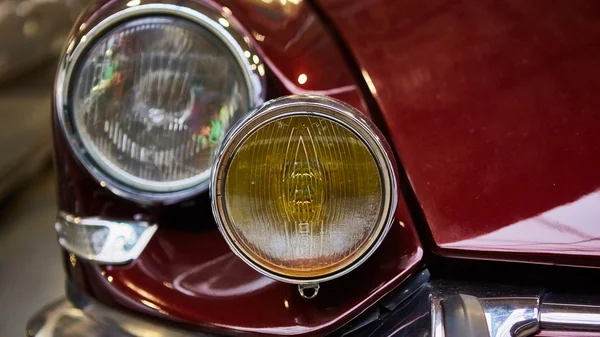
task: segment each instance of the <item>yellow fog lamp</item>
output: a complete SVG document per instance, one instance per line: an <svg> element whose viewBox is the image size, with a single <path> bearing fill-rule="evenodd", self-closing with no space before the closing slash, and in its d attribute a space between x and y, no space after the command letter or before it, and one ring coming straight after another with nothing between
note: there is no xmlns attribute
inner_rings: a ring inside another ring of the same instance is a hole
<svg viewBox="0 0 600 337"><path fill-rule="evenodd" d="M233 251L254 269L276 280L301 285L312 285L338 277L352 270L365 261L380 244L391 225L397 202L397 190L395 172L387 145L377 129L352 107L331 98L311 96L291 96L268 102L232 129L224 141L213 172L211 189L214 214L221 231Z"/></svg>

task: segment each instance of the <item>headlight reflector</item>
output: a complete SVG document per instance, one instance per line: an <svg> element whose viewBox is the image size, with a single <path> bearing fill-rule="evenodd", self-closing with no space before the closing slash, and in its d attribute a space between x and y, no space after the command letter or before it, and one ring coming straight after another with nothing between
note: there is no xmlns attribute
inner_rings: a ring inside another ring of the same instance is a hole
<svg viewBox="0 0 600 337"><path fill-rule="evenodd" d="M249 89L241 68L228 48L208 31L184 20L171 18L141 18L118 26L97 41L85 56L74 81L73 100L73 120L82 142L89 154L103 170L122 183L145 191L166 192L185 189L208 179L214 153L229 125L250 109Z"/></svg>
<svg viewBox="0 0 600 337"><path fill-rule="evenodd" d="M298 96L269 102L232 131L225 142L213 176L213 207L223 233L234 250L254 268L274 278L293 283L303 283L335 278L364 260L373 251L389 228L396 204L394 171L388 154L374 128L352 108L330 98Z"/></svg>

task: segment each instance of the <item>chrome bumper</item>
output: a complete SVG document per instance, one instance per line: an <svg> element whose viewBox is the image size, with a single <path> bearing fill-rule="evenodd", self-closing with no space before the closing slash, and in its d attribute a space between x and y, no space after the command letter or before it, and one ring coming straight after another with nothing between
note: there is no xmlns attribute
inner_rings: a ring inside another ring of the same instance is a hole
<svg viewBox="0 0 600 337"><path fill-rule="evenodd" d="M553 293L541 288L535 288L499 285L495 284L462 282L442 280L430 280L429 272L425 271L414 276L400 288L362 315L353 321L350 327L341 327L343 336L346 330L360 336L429 337L523 337L536 335L542 331L566 333L570 336L580 336L587 332L594 332L590 336L600 336L600 297L588 295L573 295ZM359 326L356 330L352 325Z"/></svg>
<svg viewBox="0 0 600 337"><path fill-rule="evenodd" d="M550 293L541 288L532 288L435 280L431 280L428 272L423 270L356 318L333 333L334 336L455 337L522 337L535 335L542 330L570 331L575 332L588 331L600 332L600 298L588 296L574 296ZM67 299L60 300L44 308L31 319L27 326L27 336L34 337L122 337L207 337L216 335L186 330L157 321L107 307L86 296L68 284L67 289Z"/></svg>

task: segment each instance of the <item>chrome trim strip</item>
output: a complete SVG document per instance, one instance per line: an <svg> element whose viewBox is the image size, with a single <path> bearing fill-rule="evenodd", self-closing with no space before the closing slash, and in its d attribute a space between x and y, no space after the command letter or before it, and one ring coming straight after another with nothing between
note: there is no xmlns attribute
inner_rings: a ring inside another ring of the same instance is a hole
<svg viewBox="0 0 600 337"><path fill-rule="evenodd" d="M232 52L243 71L248 88L251 107L255 107L264 102L266 83L265 85L264 67L258 67L246 54L254 56L259 55L252 44L250 36L231 15L230 11L225 8L218 8L191 0L150 0L143 3L125 0L120 0L115 2L110 2L95 11L89 11L87 20L80 20L80 25L68 40L66 49L61 59L56 78L54 96L59 123L76 157L98 182L102 186L107 188L116 195L144 204L163 203L175 203L207 190L209 186L209 177L204 181L191 187L171 192L156 192L144 191L120 182L99 168L78 136L69 111L71 77L78 61L86 49L106 32L118 24L132 19L150 15L158 17L163 16L177 17L188 20L207 29L223 42ZM226 20L227 26L223 25L219 20Z"/></svg>
<svg viewBox="0 0 600 337"><path fill-rule="evenodd" d="M313 284L323 282L337 278L348 273L366 261L380 245L391 226L393 222L397 205L398 191L395 162L393 155L387 142L374 124L363 116L358 110L340 101L325 96L296 95L279 98L269 101L242 120L230 131L224 140L214 165L210 188L213 213L219 229L233 252L254 269L266 276L279 281L294 284ZM237 148L254 130L271 121L288 116L300 116L298 115L317 116L333 120L353 131L368 147L375 159L381 172L384 195L384 206L376 240L366 252L345 268L330 274L312 278L292 278L272 272L250 258L236 245L227 228L227 215L224 210L222 194L225 172Z"/></svg>
<svg viewBox="0 0 600 337"><path fill-rule="evenodd" d="M509 297L507 298L480 298L479 300L483 307L491 336L502 336L521 337L528 336L535 332L539 329L538 306L539 298L535 297Z"/></svg>
<svg viewBox="0 0 600 337"><path fill-rule="evenodd" d="M557 330L600 331L600 298L595 298L576 296L569 296L562 294L556 294L552 293L545 296L540 311L541 322L542 328L546 329Z"/></svg>
<svg viewBox="0 0 600 337"><path fill-rule="evenodd" d="M434 298L430 295L431 311L431 327L432 337L445 337L445 332L443 322L441 302L441 298Z"/></svg>
<svg viewBox="0 0 600 337"><path fill-rule="evenodd" d="M576 296L564 294L545 293L544 289L488 284L476 284L463 282L443 281L433 281L429 284L431 291L430 299L431 311L431 337L441 337L445 335L442 309L439 304L445 297L455 294L464 294L477 297L484 309L489 331L491 337L521 337L532 336L542 329L547 330L575 332L591 331L600 332L600 297L590 295L582 296Z"/></svg>
<svg viewBox="0 0 600 337"><path fill-rule="evenodd" d="M157 225L139 221L112 221L96 217L90 218L81 218L60 211L55 226L59 244L68 251L87 260L108 264L124 264L136 259L141 253L155 233L158 227Z"/></svg>
<svg viewBox="0 0 600 337"><path fill-rule="evenodd" d="M432 337L445 337L443 317L443 310L440 304L447 296L460 294L473 296L478 299L484 310L489 332L491 337L522 337L529 336L539 330L539 302L543 292L541 288L518 287L490 284L483 284L439 280L430 282L431 292L431 305Z"/></svg>

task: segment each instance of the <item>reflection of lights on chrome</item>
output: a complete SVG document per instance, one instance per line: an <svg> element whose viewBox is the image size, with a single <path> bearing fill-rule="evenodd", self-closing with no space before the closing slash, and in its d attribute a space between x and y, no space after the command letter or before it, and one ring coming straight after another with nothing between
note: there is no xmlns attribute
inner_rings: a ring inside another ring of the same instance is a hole
<svg viewBox="0 0 600 337"><path fill-rule="evenodd" d="M284 298L284 304L285 308L288 308L289 310L289 303L286 298L285 300Z"/></svg>
<svg viewBox="0 0 600 337"><path fill-rule="evenodd" d="M86 41L87 40L87 36L85 35L81 37L80 42L82 42L82 43Z"/></svg>
<svg viewBox="0 0 600 337"><path fill-rule="evenodd" d="M251 57L251 53L248 51L244 51L244 53L245 57L250 58Z"/></svg>
<svg viewBox="0 0 600 337"><path fill-rule="evenodd" d="M260 63L258 62L260 61L258 56L257 55L253 55L253 59L252 57L254 63L256 64Z"/></svg>
<svg viewBox="0 0 600 337"><path fill-rule="evenodd" d="M252 64L251 67L252 70L256 70L257 68L256 64Z"/></svg>
<svg viewBox="0 0 600 337"><path fill-rule="evenodd" d="M222 9L223 13L228 14L226 15L231 15L232 13L232 11L227 7L223 7Z"/></svg>
<svg viewBox="0 0 600 337"><path fill-rule="evenodd" d="M79 28L80 31L83 31L87 26L87 24L86 23L82 23Z"/></svg>
<svg viewBox="0 0 600 337"><path fill-rule="evenodd" d="M113 280L113 277L112 276L108 276L107 279L110 284Z"/></svg>
<svg viewBox="0 0 600 337"><path fill-rule="evenodd" d="M102 181L100 183L101 188L102 187L106 187L107 186L106 182Z"/></svg>
<svg viewBox="0 0 600 337"><path fill-rule="evenodd" d="M265 75L265 72L264 65L260 64L257 68L260 75L263 76Z"/></svg>
<svg viewBox="0 0 600 337"><path fill-rule="evenodd" d="M368 73L367 74L366 70L363 70L361 71L367 85L371 93L375 95L377 92L374 84Z"/></svg>
<svg viewBox="0 0 600 337"><path fill-rule="evenodd" d="M229 27L229 22L224 18L219 18L218 21L221 25L225 27Z"/></svg>
<svg viewBox="0 0 600 337"><path fill-rule="evenodd" d="M133 7L137 6L141 4L141 1L139 0L131 0L125 5L128 7Z"/></svg>
<svg viewBox="0 0 600 337"><path fill-rule="evenodd" d="M308 79L306 74L300 74L298 78L298 83L301 84L305 84L307 82L307 78Z"/></svg>
<svg viewBox="0 0 600 337"><path fill-rule="evenodd" d="M112 56L113 52L111 49L108 49L105 53L105 55L109 57Z"/></svg>
<svg viewBox="0 0 600 337"><path fill-rule="evenodd" d="M75 43L74 39L73 41L72 39L68 45L66 52L68 54L70 54L72 51L74 47Z"/></svg>
<svg viewBox="0 0 600 337"><path fill-rule="evenodd" d="M272 3L272 0L261 0L265 3Z"/></svg>
<svg viewBox="0 0 600 337"><path fill-rule="evenodd" d="M250 42L250 41L249 37L245 36L244 35L243 39L245 42L249 44Z"/></svg>
<svg viewBox="0 0 600 337"><path fill-rule="evenodd" d="M265 37L265 36L257 32L254 32L252 33L256 40L259 41L264 41Z"/></svg>

